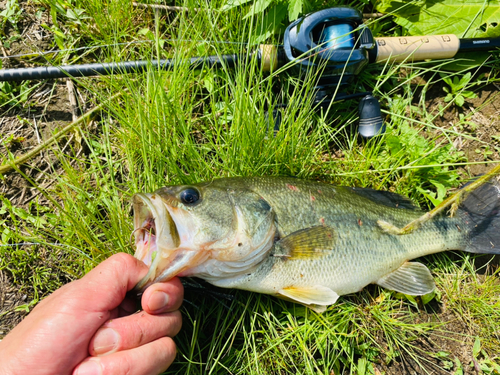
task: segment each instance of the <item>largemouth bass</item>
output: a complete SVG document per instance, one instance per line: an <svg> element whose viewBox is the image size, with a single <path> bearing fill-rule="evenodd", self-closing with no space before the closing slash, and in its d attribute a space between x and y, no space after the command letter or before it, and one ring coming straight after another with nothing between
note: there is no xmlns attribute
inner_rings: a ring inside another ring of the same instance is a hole
<svg viewBox="0 0 500 375"><path fill-rule="evenodd" d="M396 234L387 229L388 225L401 228L424 213L407 198L393 193L363 188L351 188L289 178L257 177L253 178L224 178L200 184L164 187L153 193L135 194L133 198L136 256L150 267L149 272L135 288L140 291L152 283L167 280L175 276L196 276L220 287L234 288L273 295L305 305L319 312L337 301L339 296L356 292L371 283L409 295L424 295L436 289L433 278L425 265L410 260L426 255L447 250L461 250L476 253L500 254L500 190L496 181L488 183L467 196L454 217L442 215L428 221L410 234Z"/></svg>

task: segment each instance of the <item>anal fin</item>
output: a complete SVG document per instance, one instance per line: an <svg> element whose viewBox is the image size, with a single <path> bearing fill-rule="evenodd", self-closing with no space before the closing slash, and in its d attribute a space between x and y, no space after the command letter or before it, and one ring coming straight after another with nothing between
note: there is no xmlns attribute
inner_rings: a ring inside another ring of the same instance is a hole
<svg viewBox="0 0 500 375"><path fill-rule="evenodd" d="M310 287L292 287L281 289L278 293L282 296L293 301L306 305L318 312L322 312L326 310L321 307L334 304L338 300L339 295L331 289L324 286L317 285Z"/></svg>
<svg viewBox="0 0 500 375"><path fill-rule="evenodd" d="M432 276L428 268L423 264L416 262L405 262L402 266L378 280L377 284L385 288L409 295L417 296L418 295L424 295L432 292L435 288L435 284Z"/></svg>

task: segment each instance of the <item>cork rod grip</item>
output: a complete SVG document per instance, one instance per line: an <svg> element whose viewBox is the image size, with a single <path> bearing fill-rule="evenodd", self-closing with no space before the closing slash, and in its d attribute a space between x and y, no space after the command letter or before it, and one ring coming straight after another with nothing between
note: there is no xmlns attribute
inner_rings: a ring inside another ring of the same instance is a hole
<svg viewBox="0 0 500 375"><path fill-rule="evenodd" d="M261 60L262 68L263 72L269 72L276 69L278 66L278 50L277 46L273 45L265 44L261 44L259 47L259 52Z"/></svg>
<svg viewBox="0 0 500 375"><path fill-rule="evenodd" d="M376 62L401 62L406 60L410 61L419 61L429 59L441 59L454 57L460 46L460 42L458 37L452 34L445 35L406 37L399 37L375 38L377 45L377 53Z"/></svg>

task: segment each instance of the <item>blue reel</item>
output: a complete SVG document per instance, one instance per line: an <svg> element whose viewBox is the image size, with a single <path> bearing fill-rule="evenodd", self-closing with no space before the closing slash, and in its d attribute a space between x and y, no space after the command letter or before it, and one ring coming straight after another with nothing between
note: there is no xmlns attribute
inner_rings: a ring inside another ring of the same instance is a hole
<svg viewBox="0 0 500 375"><path fill-rule="evenodd" d="M360 124L358 131L362 137L369 138L384 133L385 129L378 100L368 92L348 95L344 94L338 94L337 86L346 85L352 77L360 73L363 68L369 63L375 61L377 50L375 41L371 32L362 22L362 14L353 8L338 7L323 10L306 15L289 25L284 34L284 55L297 74L315 74L319 77L316 89L316 97L315 102L318 106L327 107L331 101L345 100L355 98L362 98L359 105Z"/></svg>
<svg viewBox="0 0 500 375"><path fill-rule="evenodd" d="M284 35L284 50L286 58L289 62L293 62L295 68L305 73L317 70L321 74L322 80L327 80L333 84L344 84L354 75L358 74L370 61L371 54L376 54L375 42L372 33L362 22L362 14L356 9L340 7L327 9L309 14L299 19L288 26Z"/></svg>

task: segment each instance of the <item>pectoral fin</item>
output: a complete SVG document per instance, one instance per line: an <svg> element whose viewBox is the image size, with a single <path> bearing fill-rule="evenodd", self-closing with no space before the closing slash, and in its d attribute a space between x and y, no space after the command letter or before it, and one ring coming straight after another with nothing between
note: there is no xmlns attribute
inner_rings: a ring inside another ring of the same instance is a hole
<svg viewBox="0 0 500 375"><path fill-rule="evenodd" d="M409 295L424 295L430 293L435 289L435 284L432 275L426 266L417 262L406 262L401 267L378 280L377 284L385 288Z"/></svg>
<svg viewBox="0 0 500 375"><path fill-rule="evenodd" d="M277 254L291 259L312 259L328 255L334 247L336 240L336 234L332 227L325 226L314 226L314 227L303 229L295 232L285 237L277 243L277 248L280 248L283 254Z"/></svg>
<svg viewBox="0 0 500 375"><path fill-rule="evenodd" d="M292 287L281 289L278 293L282 296L293 301L310 306L314 311L325 310L320 308L322 306L326 306L331 305L335 303L339 296L338 294L329 288L324 286L320 286L316 285L311 287Z"/></svg>

